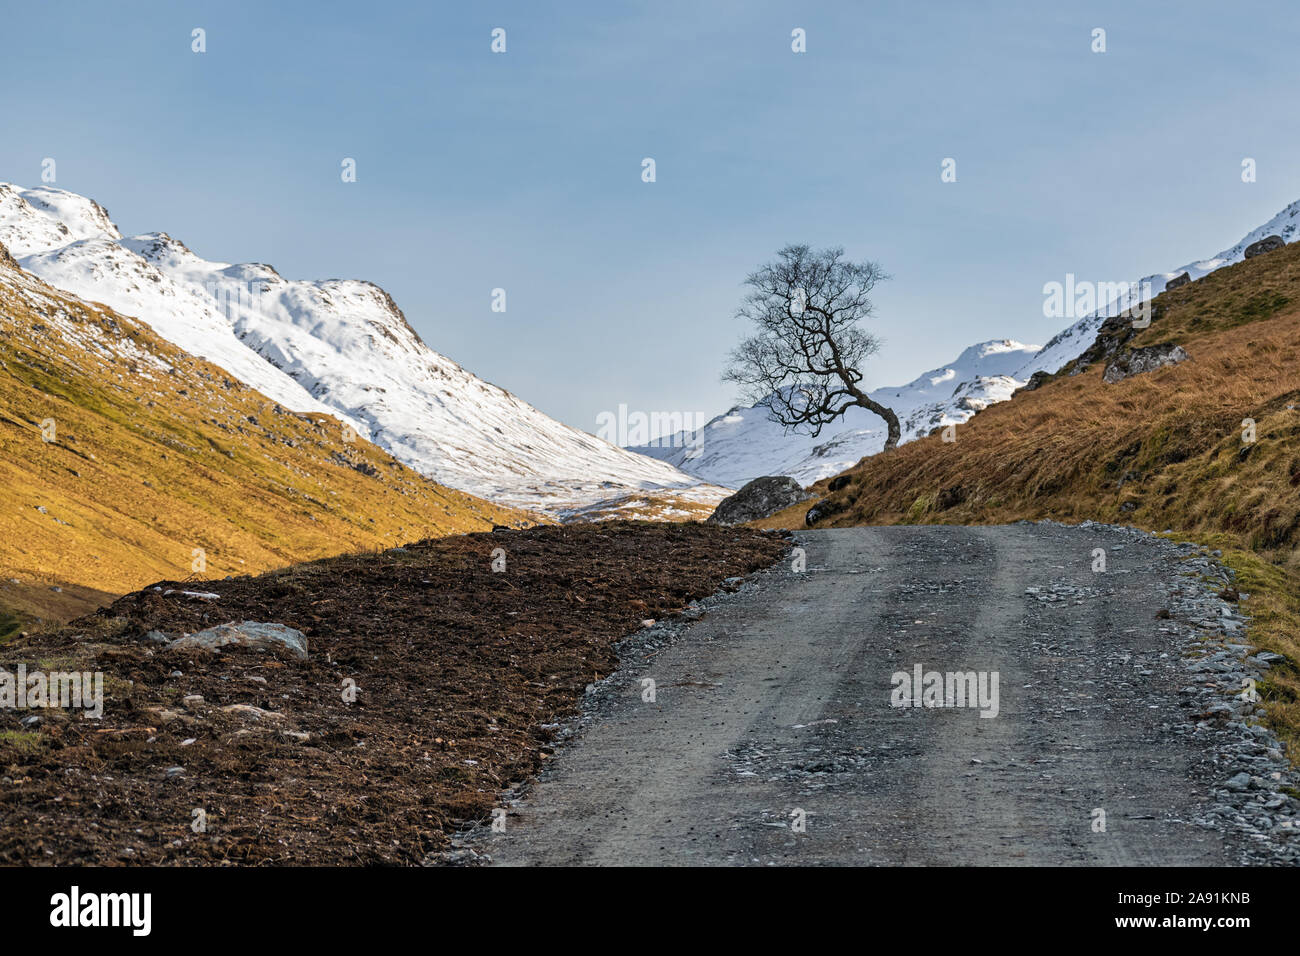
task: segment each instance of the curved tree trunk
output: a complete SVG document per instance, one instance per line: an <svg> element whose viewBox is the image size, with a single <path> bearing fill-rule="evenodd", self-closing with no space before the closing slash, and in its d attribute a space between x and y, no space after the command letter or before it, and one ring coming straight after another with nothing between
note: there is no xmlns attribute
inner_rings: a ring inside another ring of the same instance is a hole
<svg viewBox="0 0 1300 956"><path fill-rule="evenodd" d="M869 410L881 418L887 423L888 435L883 451L888 451L896 448L901 436L900 424L896 415L890 408L874 401L861 392L857 394L857 404Z"/></svg>

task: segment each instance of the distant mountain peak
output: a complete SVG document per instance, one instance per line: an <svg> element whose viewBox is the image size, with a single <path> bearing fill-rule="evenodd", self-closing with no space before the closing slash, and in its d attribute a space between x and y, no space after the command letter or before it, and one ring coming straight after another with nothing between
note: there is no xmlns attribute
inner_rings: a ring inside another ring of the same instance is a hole
<svg viewBox="0 0 1300 956"><path fill-rule="evenodd" d="M292 410L333 414L408 465L443 484L501 503L563 515L630 493L671 491L702 500L720 500L724 493L662 461L624 449L556 421L504 389L484 381L424 344L390 294L374 283L356 279L289 280L265 263L230 264L205 260L167 232L149 232L124 239L102 206L82 196L51 188L28 189L0 184L0 242L12 246L18 264L55 286L143 320L164 338L213 363Z"/></svg>

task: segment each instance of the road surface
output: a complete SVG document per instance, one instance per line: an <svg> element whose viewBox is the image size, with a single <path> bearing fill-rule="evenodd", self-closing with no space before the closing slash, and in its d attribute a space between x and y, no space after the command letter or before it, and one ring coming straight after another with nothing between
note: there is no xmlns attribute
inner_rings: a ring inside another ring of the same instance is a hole
<svg viewBox="0 0 1300 956"><path fill-rule="evenodd" d="M501 865L1188 865L1241 863L1251 841L1231 828L1202 825L1225 771L1214 763L1214 747L1190 733L1187 660L1181 649L1195 629L1186 612L1156 616L1202 586L1178 572L1182 556L1167 542L1099 526L1083 529L1028 523L1002 527L904 527L840 529L800 533L807 570L796 574L791 559L720 601L644 664L627 666L593 701L582 730L506 817L502 831L478 830L466 842ZM977 695L964 706L909 706L899 687L911 689L917 667L946 676L956 674L975 672Z"/></svg>

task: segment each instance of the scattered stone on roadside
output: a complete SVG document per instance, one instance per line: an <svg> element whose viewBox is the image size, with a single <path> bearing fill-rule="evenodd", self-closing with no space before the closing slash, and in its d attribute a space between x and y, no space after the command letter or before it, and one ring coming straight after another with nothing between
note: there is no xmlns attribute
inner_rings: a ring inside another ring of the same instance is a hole
<svg viewBox="0 0 1300 956"><path fill-rule="evenodd" d="M428 854L421 863L422 866L463 866L486 863L491 861L491 857L485 854L481 854L470 848L461 847Z"/></svg>
<svg viewBox="0 0 1300 956"><path fill-rule="evenodd" d="M1243 791L1249 788L1251 781L1251 777L1249 773L1241 772L1228 779L1223 785L1228 789L1234 791Z"/></svg>

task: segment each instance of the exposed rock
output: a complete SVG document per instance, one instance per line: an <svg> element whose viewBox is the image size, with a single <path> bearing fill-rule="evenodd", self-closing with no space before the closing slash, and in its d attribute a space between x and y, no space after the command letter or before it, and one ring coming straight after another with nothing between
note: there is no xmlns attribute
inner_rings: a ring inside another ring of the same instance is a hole
<svg viewBox="0 0 1300 956"><path fill-rule="evenodd" d="M765 476L750 481L734 494L724 499L708 519L707 523L732 525L767 517L785 508L811 497L794 478L786 476Z"/></svg>
<svg viewBox="0 0 1300 956"><path fill-rule="evenodd" d="M819 521L845 510L846 504L843 500L825 499L812 506L805 516L805 523L808 527L812 527Z"/></svg>
<svg viewBox="0 0 1300 956"><path fill-rule="evenodd" d="M1185 271L1180 275L1166 282L1165 291L1173 290L1188 284L1192 281L1189 273Z"/></svg>
<svg viewBox="0 0 1300 956"><path fill-rule="evenodd" d="M1249 245L1244 252L1244 257L1248 259L1258 255L1264 254L1273 251L1282 247L1285 243L1282 237L1277 235L1271 235Z"/></svg>
<svg viewBox="0 0 1300 956"><path fill-rule="evenodd" d="M936 499L936 507L940 510L946 510L965 502L968 495L966 489L959 485L951 487L941 488Z"/></svg>
<svg viewBox="0 0 1300 956"><path fill-rule="evenodd" d="M847 475L841 475L834 478L829 482L827 487L830 492L836 492L849 485L851 481L851 476Z"/></svg>
<svg viewBox="0 0 1300 956"><path fill-rule="evenodd" d="M1182 347L1171 343L1158 345L1134 349L1116 356L1107 366L1103 374L1103 381L1112 384L1134 375L1145 373L1162 367L1186 361L1189 357Z"/></svg>
<svg viewBox="0 0 1300 956"><path fill-rule="evenodd" d="M276 720L283 719L283 714L270 711L245 703L239 703L223 706L220 710L230 714L255 720L271 719Z"/></svg>
<svg viewBox="0 0 1300 956"><path fill-rule="evenodd" d="M1040 370L1033 373L1028 380L1017 392L1024 391L1031 391L1036 390L1052 378L1052 374L1044 370Z"/></svg>
<svg viewBox="0 0 1300 956"><path fill-rule="evenodd" d="M183 637L171 643L170 647L176 649L202 648L216 651L223 647L233 644L262 648L283 647L302 658L308 657L306 637L303 633L280 624L246 621L238 625L231 623L221 625Z"/></svg>

